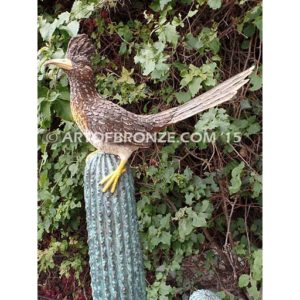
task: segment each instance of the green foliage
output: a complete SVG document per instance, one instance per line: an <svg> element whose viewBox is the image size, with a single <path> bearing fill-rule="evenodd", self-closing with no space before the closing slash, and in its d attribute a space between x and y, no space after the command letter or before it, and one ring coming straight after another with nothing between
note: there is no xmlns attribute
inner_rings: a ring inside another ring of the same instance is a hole
<svg viewBox="0 0 300 300"><path fill-rule="evenodd" d="M150 94L145 84L143 83L139 84L135 84L135 82L131 75L134 73L132 68L130 72L126 68L122 67L121 76L119 77L112 73L107 75L103 75L99 74L96 78L97 83L99 92L104 96L113 98L119 105L138 102L150 96Z"/></svg>
<svg viewBox="0 0 300 300"><path fill-rule="evenodd" d="M262 194L261 155L261 78L262 70L260 52L261 34L261 4L247 1L234 4L238 8L227 14L227 8L221 0L155 0L148 4L141 1L129 2L106 14L103 5L116 5L117 1L76 0L69 9L58 5L52 8L41 2L39 9L38 25L39 37L38 68L39 184L38 234L39 238L39 270L41 274L56 272L56 276L67 276L75 272L78 283L82 284L80 275L87 267L88 260L83 193L83 171L86 156L94 150L79 133L70 113L70 96L68 82L65 74L56 68L45 69L44 64L47 59L64 57L69 39L79 32L88 32L99 52L95 58L96 84L99 93L121 105L137 113L153 113L185 102L217 85L220 81L242 70L247 56L248 65L256 63L257 67L251 76L248 92L244 91L237 101L209 110L194 118L180 123L172 129L177 132L174 143L154 146L143 154L135 156L134 168L137 192L137 210L147 278L149 300L180 299L201 286L215 290L224 273L218 270L220 257L215 252L215 246L219 247L221 254L226 239L230 242L230 255L236 262L243 261L243 268L235 270L240 277L234 288L219 291L223 299L234 299L242 288L250 299L259 299L262 282L261 267L261 254L262 227L260 206ZM184 131L211 136L215 139L184 143L177 136ZM234 282L233 276L223 281ZM220 16L226 18L220 23Z"/></svg>
<svg viewBox="0 0 300 300"><path fill-rule="evenodd" d="M247 12L242 20L242 22L238 25L237 29L240 33L241 32L247 36L248 38L254 35L257 28L259 31L261 37L262 31L262 6L263 5L259 4L258 5L254 7Z"/></svg>
<svg viewBox="0 0 300 300"><path fill-rule="evenodd" d="M220 8L222 4L221 0L208 0L208 3L209 7L215 10L215 9L219 9Z"/></svg>
<svg viewBox="0 0 300 300"><path fill-rule="evenodd" d="M182 88L187 86L190 93L191 97L194 97L202 87L202 84L206 86L207 87L215 86L216 84L216 80L214 77L214 72L216 67L216 63L207 63L198 68L193 65L189 65L189 69L184 69L181 71L181 75L182 79L180 82L181 89Z"/></svg>
<svg viewBox="0 0 300 300"><path fill-rule="evenodd" d="M202 54L206 52L210 52L214 54L215 56L211 57L215 60L219 60L219 56L217 55L219 51L220 47L220 43L218 38L217 35L217 27L215 23L212 28L210 28L204 27L201 31L198 36L194 37L192 33L188 33L186 36L186 41L185 41L187 50L188 49L193 49L197 50Z"/></svg>
<svg viewBox="0 0 300 300"><path fill-rule="evenodd" d="M135 63L140 63L143 71L143 75L149 75L151 72L151 79L164 79L169 70L170 66L166 61L168 57L162 53L165 45L161 42L157 42L152 45L148 43L149 44L143 44L137 54L134 58Z"/></svg>
<svg viewBox="0 0 300 300"><path fill-rule="evenodd" d="M52 239L49 247L43 250L39 250L38 254L39 264L39 272L44 272L56 266L55 260L56 256L61 256L65 258L59 267L59 272L60 276L64 276L69 277L71 270L75 270L75 276L78 281L83 268L87 264L81 257L87 255L87 251L85 243L71 238L69 240L65 240L57 241L56 239ZM78 252L71 255L73 246L74 248L75 246Z"/></svg>
<svg viewBox="0 0 300 300"><path fill-rule="evenodd" d="M230 181L231 185L229 186L229 190L230 194L234 194L240 191L241 186L242 184L241 177L241 173L243 170L245 165L244 162L241 162L238 166L233 169L231 173L232 177Z"/></svg>
<svg viewBox="0 0 300 300"><path fill-rule="evenodd" d="M250 299L257 300L261 298L261 294L259 290L259 286L261 285L262 277L262 249L261 251L260 249L253 252L251 257L250 260L251 261L250 268L250 274L242 274L239 278L239 287L244 288L245 288L250 298Z"/></svg>

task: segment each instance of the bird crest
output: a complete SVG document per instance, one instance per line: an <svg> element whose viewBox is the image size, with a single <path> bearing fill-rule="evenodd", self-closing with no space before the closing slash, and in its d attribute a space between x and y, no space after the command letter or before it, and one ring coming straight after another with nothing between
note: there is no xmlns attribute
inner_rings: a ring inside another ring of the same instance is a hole
<svg viewBox="0 0 300 300"><path fill-rule="evenodd" d="M79 34L71 39L69 42L67 52L67 57L72 60L73 60L79 57L83 57L87 59L90 61L92 56L95 54L96 50L90 38L85 34Z"/></svg>

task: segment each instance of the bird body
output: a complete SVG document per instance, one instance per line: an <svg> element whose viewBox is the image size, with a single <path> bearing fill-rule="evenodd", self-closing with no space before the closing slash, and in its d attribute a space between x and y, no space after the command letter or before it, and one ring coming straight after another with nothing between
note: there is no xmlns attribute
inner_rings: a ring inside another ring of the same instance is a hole
<svg viewBox="0 0 300 300"><path fill-rule="evenodd" d="M89 143L91 143L97 150L112 154L117 155L122 159L128 159L132 152L143 146L132 145L128 144L120 144L116 145L113 141L109 142L109 135L104 135L109 132L120 132L126 130L126 125L125 120L130 119L130 113L119 106L109 101L103 99L99 97L94 104L90 103L90 106L84 106L75 98L71 100L71 111L75 121ZM113 136L111 136L111 140L113 140ZM109 126L106 124L112 124Z"/></svg>
<svg viewBox="0 0 300 300"><path fill-rule="evenodd" d="M94 76L91 64L91 57L94 53L95 49L90 39L84 33L71 39L68 46L67 55L67 59L59 60L56 59L48 61L47 64L54 64L62 68L66 71L69 80L71 93L71 110L75 121L87 140L98 150L119 156L121 160L119 167L111 174L102 180L100 184L106 183L103 190L104 192L110 189L114 192L119 178L125 169L125 164L133 152L140 148L147 148L151 146L152 141L148 139L135 140L137 139L122 140L117 143L115 139L117 134L123 138L129 135L140 134L145 136L153 134L160 131L170 125L178 122L231 99L244 84L248 81L247 77L252 73L253 67L232 77L214 88L180 106L172 108L156 114L148 115L138 115L128 111L116 104L99 95L96 89Z"/></svg>

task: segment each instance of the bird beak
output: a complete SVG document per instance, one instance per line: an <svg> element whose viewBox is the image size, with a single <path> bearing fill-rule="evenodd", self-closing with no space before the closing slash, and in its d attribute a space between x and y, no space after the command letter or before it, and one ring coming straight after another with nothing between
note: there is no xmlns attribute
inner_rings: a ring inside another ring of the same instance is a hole
<svg viewBox="0 0 300 300"><path fill-rule="evenodd" d="M72 64L71 60L66 58L67 59L53 59L46 61L44 65L46 66L52 64L65 70L71 70L72 68Z"/></svg>

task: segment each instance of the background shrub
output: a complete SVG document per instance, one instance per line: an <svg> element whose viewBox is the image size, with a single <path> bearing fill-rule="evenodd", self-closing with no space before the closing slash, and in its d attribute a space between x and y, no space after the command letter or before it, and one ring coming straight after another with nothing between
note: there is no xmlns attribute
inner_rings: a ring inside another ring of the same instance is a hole
<svg viewBox="0 0 300 300"><path fill-rule="evenodd" d="M115 0L103 1L93 0L59 1L40 0L38 22L38 69L39 183L39 296L57 299L91 299L83 192L83 173L85 158L93 149L87 142L72 139L79 130L72 120L69 105L69 90L66 75L56 68L45 70L43 64L47 59L64 57L69 39L79 33L88 33L99 51L94 61L98 92L135 113L154 113L183 103L251 65L256 68L247 87L242 90L237 99L168 128L177 132L207 132L216 134L217 142L184 143L180 142L164 145L154 145L149 150L137 152L132 158L131 164L135 174L137 204L141 238L143 247L149 299L182 299L196 289L203 287L217 291L223 299L260 299L262 275L261 168L261 88L262 14L261 1L233 0L226 1L216 0L167 0L119 2ZM50 132L52 136L69 137L63 142L49 142Z"/></svg>

